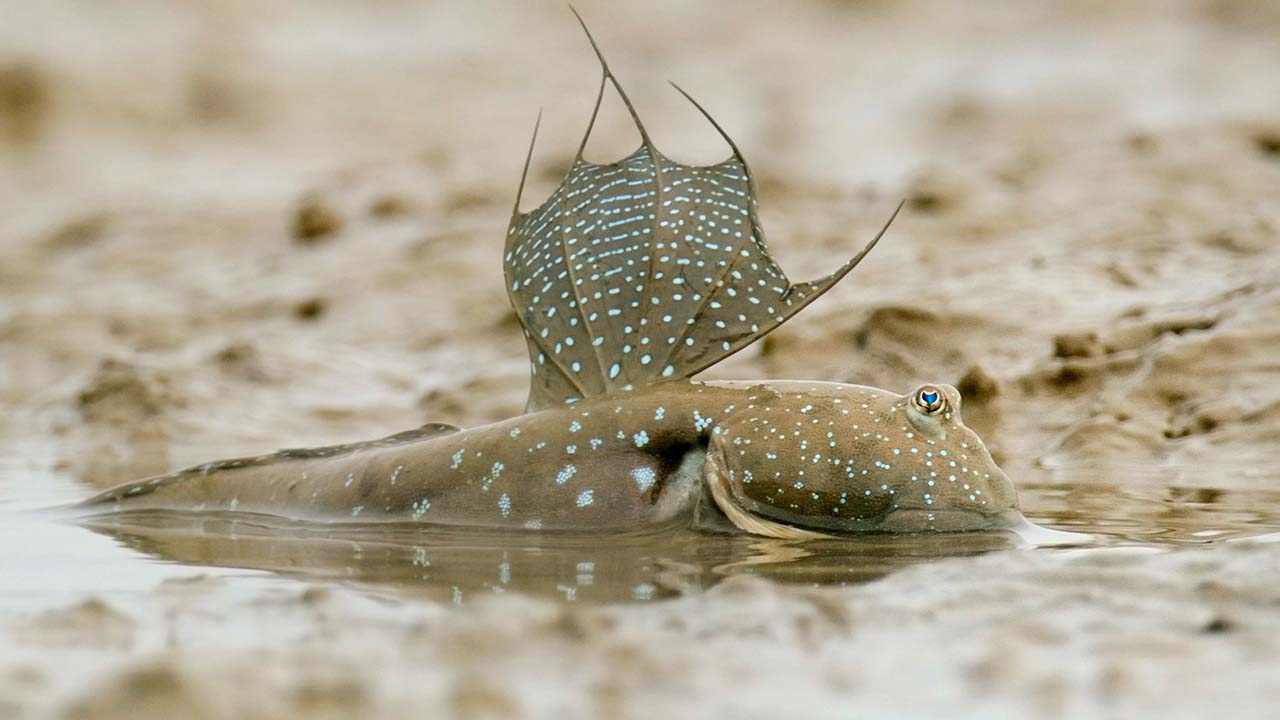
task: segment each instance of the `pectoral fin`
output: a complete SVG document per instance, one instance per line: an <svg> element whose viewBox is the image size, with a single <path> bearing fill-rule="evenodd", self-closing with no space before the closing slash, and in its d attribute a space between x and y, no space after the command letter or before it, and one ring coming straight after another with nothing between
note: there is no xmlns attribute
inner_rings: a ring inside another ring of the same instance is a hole
<svg viewBox="0 0 1280 720"><path fill-rule="evenodd" d="M703 471L704 479L716 504L734 526L748 533L772 538L800 540L827 538L832 536L826 534L800 528L773 521L748 513L735 502L729 483L728 473L723 464L720 453L713 449L707 455Z"/></svg>

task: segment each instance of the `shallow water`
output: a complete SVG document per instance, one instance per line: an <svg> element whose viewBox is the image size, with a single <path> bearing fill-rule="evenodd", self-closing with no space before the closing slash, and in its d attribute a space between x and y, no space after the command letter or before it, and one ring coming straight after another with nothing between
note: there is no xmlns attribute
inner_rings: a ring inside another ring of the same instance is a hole
<svg viewBox="0 0 1280 720"><path fill-rule="evenodd" d="M784 541L679 528L661 528L614 535L488 531L395 524L344 524L306 523L243 513L180 513L152 511L85 517L50 509L87 494L76 482L34 469L24 471L11 465L0 477L0 569L7 581L0 602L12 609L47 607L87 592L106 597L149 590L166 578L190 575L193 570L257 585L267 582L334 582L379 594L464 604L478 596L515 592L581 603L649 601L702 592L732 576L753 575L792 585L845 586L877 579L902 568L949 558L997 552L1060 552L1052 547L1035 548L1013 532L867 536L804 542ZM1019 484L1021 502L1030 520L1045 527L1087 533L1096 548L1120 545L1164 547L1210 543L1280 531L1280 491L1131 483L1126 487L1110 482L1055 483L1050 472L1038 482Z"/></svg>
<svg viewBox="0 0 1280 720"><path fill-rule="evenodd" d="M536 108L546 109L526 191L529 204L553 190L579 141L599 79L588 46L561 3L330 3L98 3L11 3L0 41L0 718L188 718L443 717L848 717L994 717L1274 717L1280 649L1280 210L1280 5L1237 0L1107 3L756 3L576 4L588 19L660 147L673 159L716 163L724 144L665 82L676 79L715 114L754 168L770 245L793 280L819 277L867 240L900 197L909 202L887 237L850 278L778 332L708 372L716 379L799 378L863 383L900 391L939 380L965 386L965 416L1006 468L1032 521L1098 537L1088 548L1017 547L1010 536L867 538L798 544L684 532L586 538L294 525L250 517L139 516L94 526L42 512L113 484L217 458L381 436L431 420L473 426L509 417L526 401L527 359L499 271L504 231ZM606 162L634 150L635 133L620 104L607 101L587 157Z"/></svg>

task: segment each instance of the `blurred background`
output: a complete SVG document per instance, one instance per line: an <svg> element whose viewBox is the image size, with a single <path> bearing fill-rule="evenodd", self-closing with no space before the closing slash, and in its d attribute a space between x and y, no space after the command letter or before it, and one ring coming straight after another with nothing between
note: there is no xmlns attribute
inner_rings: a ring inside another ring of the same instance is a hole
<svg viewBox="0 0 1280 720"><path fill-rule="evenodd" d="M687 163L726 158L723 140L666 82L673 79L699 99L735 139L755 173L769 245L794 281L823 275L864 245L902 197L908 205L878 247L845 281L774 334L708 372L708 377L817 379L870 384L903 392L926 380L960 385L966 423L978 430L1017 486L1023 509L1033 521L1099 534L1128 548L993 553L976 561L935 561L865 586L794 592L757 581L658 606L587 611L515 597L520 587L570 599L628 581L624 559L667 580L636 585L635 600L718 584L728 573L761 574L761 565L729 563L706 535L691 540L694 562L595 543L572 552L493 546L452 558L437 537L385 549L385 537L291 543L209 523L179 523L178 533L205 531L215 541L185 545L158 533L129 542L21 511L71 501L97 488L217 458L382 436L428 421L475 425L520 413L527 393L527 355L501 281L503 239L535 115L545 112L524 203L532 208L561 180L587 122L600 71L565 3L290 0L0 0L0 645L0 719L65 706L67 717L410 717L430 706L463 717L571 716L683 716L714 704L727 716L805 713L796 696L842 717L850 703L878 715L1044 717L1227 715L1266 717L1275 708L1276 538L1280 514L1280 3L1254 0L870 1L576 2L663 152ZM633 150L638 135L611 94L586 155L603 163ZM392 594L408 590L457 601L508 589L505 603L458 611ZM795 550L732 538L774 564L808 578ZM840 553L808 569L858 567ZM671 582L673 566L700 578L693 587ZM394 582L351 587L384 571Z"/></svg>
<svg viewBox="0 0 1280 720"><path fill-rule="evenodd" d="M38 3L6 2L0 37L6 216L14 204L34 215L55 196L84 193L104 203L153 195L214 194L229 201L289 193L304 178L363 163L429 158L477 183L514 177L536 108L546 109L542 166L562 162L585 121L595 80L594 61L567 7L561 2L295 2L53 1ZM891 184L926 159L948 165L1032 141L1047 144L1074 128L1089 126L1098 142L1131 133L1274 112L1277 4L1244 0L1187 0L1176 2L951 3L922 0L845 2L601 3L578 3L665 148L696 160L719 158L714 136L664 83L674 78L715 110L764 172L843 184ZM597 148L605 158L629 144L625 123L603 123Z"/></svg>
<svg viewBox="0 0 1280 720"><path fill-rule="evenodd" d="M600 71L573 15L561 2L56 1L3 4L0 41L0 400L64 434L66 469L98 485L208 457L392 431L427 420L478 424L518 412L526 389L524 349L500 283L502 242L534 116L545 112L525 204L538 204L562 177L589 115ZM865 382L903 390L924 379L956 382L1005 400L972 410L1002 458L1036 464L1081 423L1111 412L1104 389L1131 405L1133 377L1106 378L1170 329L1210 327L1227 295L1266 277L1259 270L1275 260L1280 148L1280 4L1239 0L1020 3L945 1L613 3L583 1L578 5L664 153L687 162L713 162L728 155L718 135L665 81L675 80L701 100L740 145L759 181L763 222L784 267L797 281L823 273L863 244L903 196L909 207L875 253L846 282L779 333L711 373L731 377L796 377ZM612 95L586 154L600 163L630 152L638 138ZM1200 416L1158 398L1134 448L1155 452ZM1046 388L1052 401L1020 402Z"/></svg>

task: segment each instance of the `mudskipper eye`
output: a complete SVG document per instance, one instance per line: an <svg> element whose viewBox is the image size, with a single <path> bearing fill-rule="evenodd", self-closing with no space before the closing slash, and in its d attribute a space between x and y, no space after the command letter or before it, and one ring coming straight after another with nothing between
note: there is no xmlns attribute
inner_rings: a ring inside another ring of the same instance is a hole
<svg viewBox="0 0 1280 720"><path fill-rule="evenodd" d="M914 398L915 405L924 415L937 415L943 412L946 408L947 403L945 397L937 387L931 386L924 386L917 391Z"/></svg>

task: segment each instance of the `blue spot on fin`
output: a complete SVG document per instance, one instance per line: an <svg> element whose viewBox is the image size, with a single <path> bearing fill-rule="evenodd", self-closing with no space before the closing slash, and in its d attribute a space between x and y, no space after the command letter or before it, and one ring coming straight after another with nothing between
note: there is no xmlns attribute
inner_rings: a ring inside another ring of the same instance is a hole
<svg viewBox="0 0 1280 720"><path fill-rule="evenodd" d="M748 165L718 123L686 94L733 148L732 157L710 167L685 165L666 158L650 141L614 75L600 55L602 74L592 125L607 82L623 97L643 137L639 149L617 162L601 165L585 161L579 153L561 184L544 203L528 213L513 212L504 253L504 273L510 301L525 332L532 370L528 412L560 405L567 401L689 378L763 337L835 285L872 249L894 218L855 256L824 279L794 285L770 255L756 209L756 190Z"/></svg>

